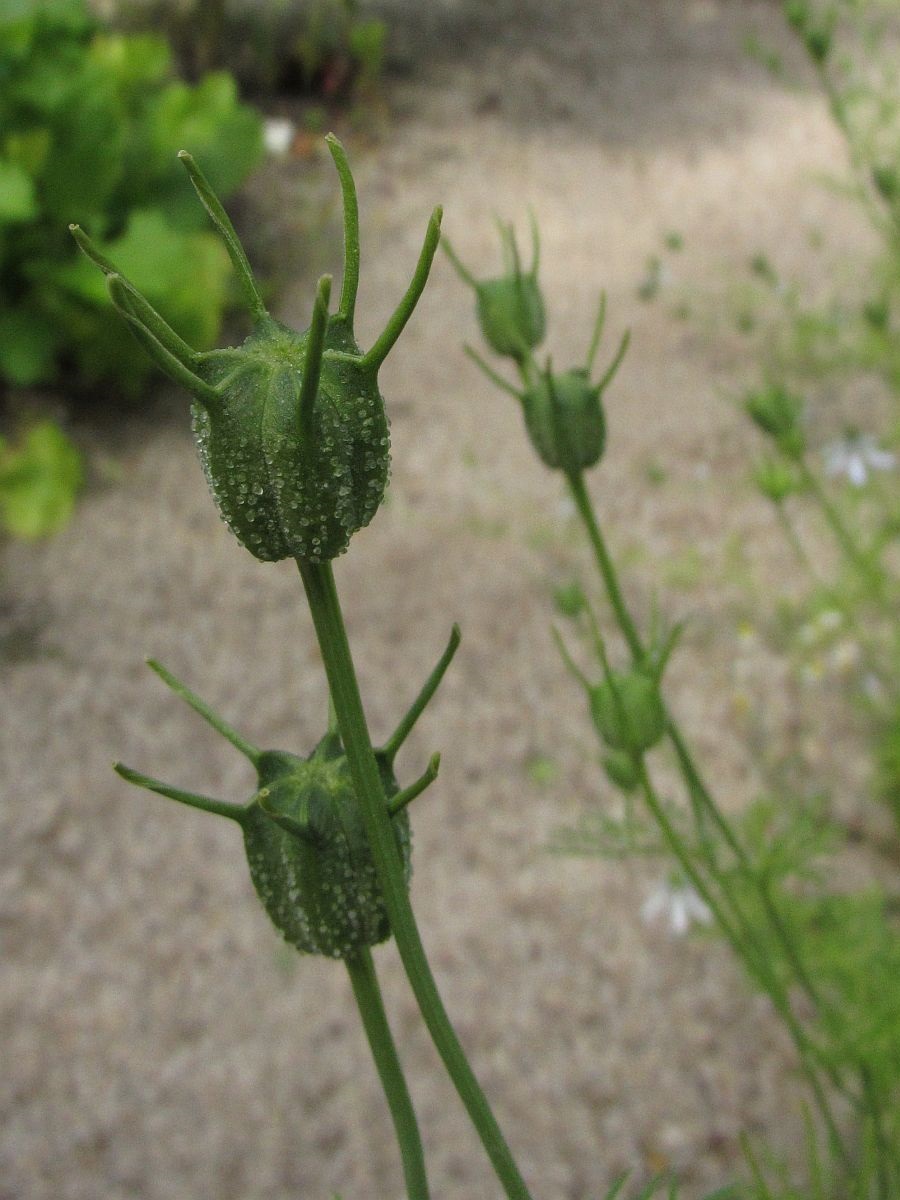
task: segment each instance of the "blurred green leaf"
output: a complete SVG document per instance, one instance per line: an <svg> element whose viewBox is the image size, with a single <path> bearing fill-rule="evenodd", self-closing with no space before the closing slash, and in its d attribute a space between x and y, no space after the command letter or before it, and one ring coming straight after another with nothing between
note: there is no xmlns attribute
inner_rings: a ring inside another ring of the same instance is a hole
<svg viewBox="0 0 900 1200"><path fill-rule="evenodd" d="M43 422L29 429L18 448L0 445L0 519L7 532L17 537L35 539L57 532L65 526L71 516L76 495L83 481L81 457L66 435L53 422Z"/></svg>
<svg viewBox="0 0 900 1200"><path fill-rule="evenodd" d="M21 222L29 219L36 213L37 207L34 187L30 176L23 167L15 163L0 160L0 222Z"/></svg>
<svg viewBox="0 0 900 1200"><path fill-rule="evenodd" d="M52 379L58 336L52 325L39 313L23 308L0 312L0 373L16 385L27 386Z"/></svg>

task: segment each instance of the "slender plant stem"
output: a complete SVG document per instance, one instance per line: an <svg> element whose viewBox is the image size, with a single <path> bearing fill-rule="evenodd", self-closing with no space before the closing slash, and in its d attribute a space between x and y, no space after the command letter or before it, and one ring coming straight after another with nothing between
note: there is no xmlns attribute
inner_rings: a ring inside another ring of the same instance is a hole
<svg viewBox="0 0 900 1200"><path fill-rule="evenodd" d="M430 1200L422 1143L411 1099L388 1022L371 951L366 947L344 960L349 974L354 994L376 1067L391 1113L401 1154L408 1200Z"/></svg>
<svg viewBox="0 0 900 1200"><path fill-rule="evenodd" d="M821 587L823 582L802 543L796 527L790 518L783 502L774 505L777 520L798 562L807 574L814 586Z"/></svg>
<svg viewBox="0 0 900 1200"><path fill-rule="evenodd" d="M675 751L679 766L692 797L700 802L714 823L741 867L756 884L768 916L777 933L799 982L816 1005L821 1006L816 990L803 965L798 952L766 885L752 869L743 848L705 783L679 727L667 711L667 733ZM577 508L589 538L611 604L634 661L637 666L646 659L646 651L623 596L614 565L608 551L581 474L570 474L567 478ZM739 907L729 894L733 911Z"/></svg>
<svg viewBox="0 0 900 1200"><path fill-rule="evenodd" d="M868 555L859 549L853 535L844 522L839 512L824 490L819 479L804 460L800 459L797 465L804 483L820 507L826 521L845 556L865 580L879 600L883 599L884 578L881 571Z"/></svg>
<svg viewBox="0 0 900 1200"><path fill-rule="evenodd" d="M581 472L566 473L567 482L588 537L611 604L623 635L635 662L642 664L645 654L640 636L623 597L612 561L601 533Z"/></svg>
<svg viewBox="0 0 900 1200"><path fill-rule="evenodd" d="M849 1163L849 1158L813 1061L816 1051L791 1010L790 1005L779 982L773 973L752 955L748 954L739 936L724 913L719 903L697 870L683 842L668 817L642 761L639 766L641 789L647 804L672 853L699 896L708 906L729 943L766 990L792 1037L817 1106L826 1125L834 1150L845 1163Z"/></svg>
<svg viewBox="0 0 900 1200"><path fill-rule="evenodd" d="M446 1013L431 972L411 906L398 849L370 739L330 563L318 564L297 560L307 596L338 721L339 728L396 944L427 1028L466 1109L509 1200L531 1200L529 1192Z"/></svg>
<svg viewBox="0 0 900 1200"><path fill-rule="evenodd" d="M752 867L741 844L704 781L675 719L666 712L666 729L692 800L701 843L707 847L708 837L702 813L706 813L713 822L737 861L745 877L755 888L796 979L820 1014L827 1009L803 962L798 948L775 902L767 883ZM722 908L716 903L710 905L730 943L749 968L763 983L795 1037L805 1064L817 1052L797 1022L779 981L765 963L765 947L755 945L757 939L725 874L717 870L716 878L733 917L740 927L744 940L723 917ZM644 664L647 652L623 596L614 565L603 538L582 474L573 472L566 476L578 511L587 532L612 608L636 665ZM828 1077L834 1086L854 1103L858 1103L833 1068L826 1066ZM661 809L655 815L666 837L678 838ZM690 861L682 845L676 856L682 864ZM820 1086L816 1077L809 1075L813 1090ZM715 868L711 849L707 851L708 864ZM699 877L691 864L691 881ZM708 889L700 893L707 900Z"/></svg>

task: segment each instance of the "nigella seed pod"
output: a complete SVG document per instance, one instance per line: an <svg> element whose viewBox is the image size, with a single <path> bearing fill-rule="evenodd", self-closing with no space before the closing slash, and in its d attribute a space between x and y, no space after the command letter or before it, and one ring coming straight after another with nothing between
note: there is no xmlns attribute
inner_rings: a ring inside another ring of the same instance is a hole
<svg viewBox="0 0 900 1200"><path fill-rule="evenodd" d="M761 494L775 505L781 505L789 496L802 490L803 482L797 475L791 463L787 463L782 460L766 458L760 461L754 469L753 478Z"/></svg>
<svg viewBox="0 0 900 1200"><path fill-rule="evenodd" d="M608 673L605 679L590 690L590 708L595 727L606 745L612 750L623 751L638 757L656 745L664 737L666 722L665 711L660 694L658 680L648 673L636 669L622 673Z"/></svg>
<svg viewBox="0 0 900 1200"><path fill-rule="evenodd" d="M203 469L221 515L237 538L260 560L273 561L289 557L308 562L325 562L344 552L353 533L370 522L381 503L389 474L388 422L377 373L411 315L425 285L439 239L440 209L433 213L412 282L381 335L365 354L356 343L353 325L359 277L359 224L355 186L342 145L332 136L326 139L338 172L343 197L344 269L338 311L329 313L330 278L319 280L309 328L299 334L272 318L266 309L232 224L197 166L185 151L179 155L206 210L226 244L255 325L242 346L200 353L189 348L76 226L72 231L82 249L106 273L112 301L134 334L159 366L194 395L193 424Z"/></svg>
<svg viewBox="0 0 900 1200"><path fill-rule="evenodd" d="M149 663L168 686L249 759L257 773L257 790L246 805L229 803L177 789L117 763L116 770L127 781L190 806L234 820L241 826L252 882L270 918L285 940L302 952L348 959L361 949L384 941L390 934L389 919L345 752L338 732L331 727L307 759L283 750L261 750L251 744L159 664ZM398 750L438 686L460 641L456 626L444 654L391 738L375 754L406 884L411 875L411 848L408 804L436 779L440 756L434 755L422 777L401 790L394 774L394 761Z"/></svg>
<svg viewBox="0 0 900 1200"><path fill-rule="evenodd" d="M771 438L780 451L788 458L799 460L805 452L806 440L802 422L803 416L803 404L800 399L779 385L771 385L747 396L744 401L745 410L760 430Z"/></svg>
<svg viewBox="0 0 900 1200"><path fill-rule="evenodd" d="M602 758L603 768L610 782L627 794L634 792L640 784L640 770L633 755L625 751L618 751L612 750Z"/></svg>
<svg viewBox="0 0 900 1200"><path fill-rule="evenodd" d="M593 612L587 609L596 652L602 666L603 676L599 683L592 683L576 665L558 632L554 631L558 646L568 668L584 689L593 723L609 753L603 761L608 777L625 791L633 790L641 781L640 761L645 753L661 741L666 732L667 716L660 689L663 673L682 631L682 625L675 625L666 636L661 637L656 612L648 649L643 652L641 659L625 671L614 671L610 668L603 639Z"/></svg>
<svg viewBox="0 0 900 1200"><path fill-rule="evenodd" d="M532 240L532 265L527 272L523 270L512 225L498 222L505 270L502 276L478 281L462 263L446 238L441 241L460 277L475 291L477 318L484 338L496 353L524 363L532 349L542 341L545 333L545 314L543 298L537 281L540 248L537 224L532 214L531 220Z"/></svg>
<svg viewBox="0 0 900 1200"><path fill-rule="evenodd" d="M548 361L547 369L521 394L526 427L534 447L543 462L552 469L562 469L569 473L576 473L597 463L601 457L605 446L606 422L600 399L602 387L591 384L587 370L575 369L553 374Z"/></svg>
<svg viewBox="0 0 900 1200"><path fill-rule="evenodd" d="M889 203L894 203L900 196L900 176L894 166L883 164L877 164L872 169L872 181L877 191L882 198Z"/></svg>
<svg viewBox="0 0 900 1200"><path fill-rule="evenodd" d="M269 916L286 941L302 952L337 958L348 957L362 947L376 945L389 937L390 925L343 748L337 734L327 734L306 760L285 752L264 752L258 759L259 788L244 812L243 835L252 882ZM411 872L409 815L404 808L393 817L392 826L408 884ZM388 764L382 764L382 780L389 803L400 790Z"/></svg>
<svg viewBox="0 0 900 1200"><path fill-rule="evenodd" d="M602 377L594 383L591 378L605 320L606 298L604 293L601 298L585 366L554 373L550 359L543 371L538 370L532 359L520 365L520 372L526 384L520 391L500 376L469 346L465 351L495 384L516 397L521 403L527 431L535 451L546 466L573 476L596 464L602 456L606 439L606 421L602 401L603 393L619 369L629 343L629 333L625 333L611 363Z"/></svg>

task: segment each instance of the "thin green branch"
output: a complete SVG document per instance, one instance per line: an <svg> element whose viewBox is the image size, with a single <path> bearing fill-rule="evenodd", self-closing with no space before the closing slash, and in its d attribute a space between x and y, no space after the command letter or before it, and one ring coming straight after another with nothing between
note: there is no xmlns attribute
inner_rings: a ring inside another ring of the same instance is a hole
<svg viewBox="0 0 900 1200"><path fill-rule="evenodd" d="M531 1200L529 1192L446 1013L431 972L412 909L397 844L366 722L330 563L318 564L297 560L306 593L340 727L341 736L394 937L426 1026L477 1132L509 1200Z"/></svg>
<svg viewBox="0 0 900 1200"><path fill-rule="evenodd" d="M447 646L410 707L390 737L381 748L380 753L391 764L397 753L437 690L457 650L461 640L461 633L458 625L454 623Z"/></svg>
<svg viewBox="0 0 900 1200"><path fill-rule="evenodd" d="M390 1110L401 1154L408 1200L430 1200L422 1142L413 1106L389 1024L371 952L368 948L363 948L353 956L344 959L360 1015L376 1067Z"/></svg>

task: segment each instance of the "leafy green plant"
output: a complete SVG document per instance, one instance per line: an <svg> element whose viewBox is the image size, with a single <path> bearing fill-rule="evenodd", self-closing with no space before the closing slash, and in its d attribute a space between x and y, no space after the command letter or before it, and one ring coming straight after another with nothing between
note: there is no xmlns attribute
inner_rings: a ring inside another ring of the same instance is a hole
<svg viewBox="0 0 900 1200"><path fill-rule="evenodd" d="M28 428L14 445L0 437L0 527L10 536L30 540L40 538L60 531L71 517L76 497L83 483L82 456L56 423L43 421Z"/></svg>
<svg viewBox="0 0 900 1200"><path fill-rule="evenodd" d="M256 113L238 102L234 81L226 74L210 74L194 88L174 78L168 45L159 36L103 33L81 0L22 1L0 9L0 252L0 379L11 385L62 383L71 390L101 381L134 393L147 371L146 360L111 329L106 291L65 237L65 225L73 220L92 228L100 246L119 261L183 335L204 346L214 342L227 296L228 258L178 192L173 153L186 144L203 155L216 188L227 195L241 183L262 154L261 125Z"/></svg>

